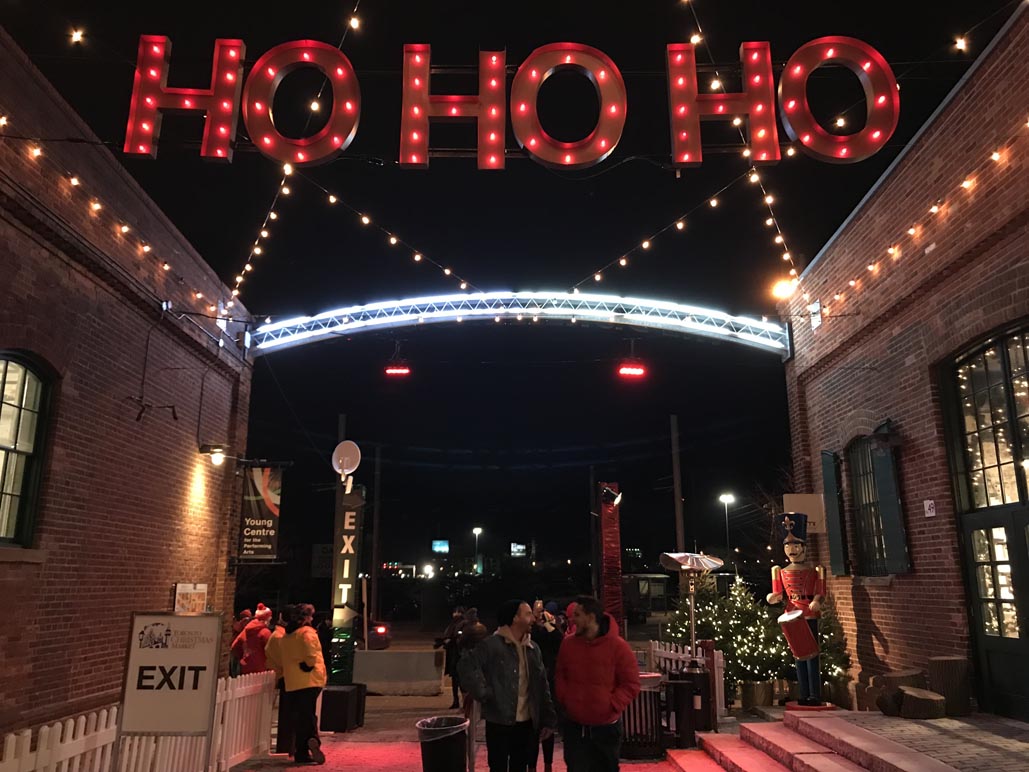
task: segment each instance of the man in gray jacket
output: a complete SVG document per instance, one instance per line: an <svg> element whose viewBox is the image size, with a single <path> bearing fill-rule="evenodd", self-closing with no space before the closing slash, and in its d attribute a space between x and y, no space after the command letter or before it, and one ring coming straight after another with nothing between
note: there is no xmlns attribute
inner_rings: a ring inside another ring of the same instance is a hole
<svg viewBox="0 0 1029 772"><path fill-rule="evenodd" d="M533 749L539 741L552 735L556 724L556 716L540 651L529 635L533 621L532 610L528 603L518 600L504 602L498 611L498 629L458 662L461 686L482 706L482 715L485 721L489 772L524 772Z"/></svg>

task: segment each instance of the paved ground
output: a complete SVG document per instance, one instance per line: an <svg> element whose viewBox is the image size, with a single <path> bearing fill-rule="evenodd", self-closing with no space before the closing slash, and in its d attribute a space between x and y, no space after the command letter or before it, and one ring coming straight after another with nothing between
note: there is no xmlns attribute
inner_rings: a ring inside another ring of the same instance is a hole
<svg viewBox="0 0 1029 772"><path fill-rule="evenodd" d="M986 714L976 714L967 717L930 720L917 720L893 718L878 713L861 712L841 715L854 724L941 761L959 770L988 770L992 772L1012 772L1029 770L1029 724Z"/></svg>

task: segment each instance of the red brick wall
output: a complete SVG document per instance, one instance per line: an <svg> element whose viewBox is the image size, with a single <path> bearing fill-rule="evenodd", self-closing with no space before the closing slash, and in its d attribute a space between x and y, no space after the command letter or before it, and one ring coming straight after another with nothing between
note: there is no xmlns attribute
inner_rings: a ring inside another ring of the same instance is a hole
<svg viewBox="0 0 1029 772"><path fill-rule="evenodd" d="M786 367L795 473L799 489L821 491L820 450L842 451L847 442L887 419L894 420L902 442L898 450L899 478L912 572L887 579L832 578L828 584L839 609L855 666L852 674L864 680L876 672L908 666L925 667L931 655L968 655L970 646L955 507L945 442L939 384L942 373L957 353L1005 325L1029 318L1029 133L1025 82L1029 81L1029 14L1022 13L988 56L878 188L803 275L800 290L781 310L793 316L795 357ZM813 331L805 317L807 302L818 299L830 309L821 327ZM818 560L828 566L828 546L819 538L813 546ZM922 501L934 499L938 516L925 519ZM853 518L845 479L849 533L853 534ZM944 204L935 217L928 210L939 198ZM974 185L965 190L960 183L971 173ZM989 159L995 149L1003 155L998 163ZM901 248L893 257L886 250L895 243Z"/></svg>
<svg viewBox="0 0 1029 772"><path fill-rule="evenodd" d="M0 307L0 349L29 351L56 372L36 528L31 549L0 548L0 592L6 617L0 628L0 734L118 701L131 611L170 608L174 582L207 582L210 607L231 617L234 581L226 565L237 544L239 489L231 461L217 469L197 453L198 420L201 440L228 442L235 451L245 447L251 369L235 343L236 323L221 337L213 320L177 316L177 312L206 310L193 294L228 298L228 289L104 147L44 142L42 157L32 159L27 141L0 141L0 273L4 285ZM0 30L0 114L8 117L7 135L95 138ZM144 399L156 405L175 404L178 421L167 410L152 410L137 422L137 405L126 398L139 395L148 335L150 340ZM138 249L141 234L154 248L148 255ZM173 301L173 313L161 315L161 300ZM201 379L206 371L201 421L199 417ZM115 226L123 221L133 228L126 237ZM88 207L94 197L103 203L99 213ZM72 173L83 181L78 188L67 182Z"/></svg>

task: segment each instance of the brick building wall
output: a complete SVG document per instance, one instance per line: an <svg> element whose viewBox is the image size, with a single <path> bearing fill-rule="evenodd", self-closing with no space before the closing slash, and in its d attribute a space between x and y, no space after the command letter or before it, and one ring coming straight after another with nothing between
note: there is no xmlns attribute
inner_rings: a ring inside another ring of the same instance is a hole
<svg viewBox="0 0 1029 772"><path fill-rule="evenodd" d="M957 518L944 432L944 412L951 408L941 402L938 384L957 354L1007 325L1029 319L1029 89L1029 17L1023 5L963 82L802 275L799 290L780 310L794 319L795 356L786 367L796 488L803 491L822 491L820 450L842 451L849 441L891 418L901 439L897 452L900 493L912 568L910 573L888 577L835 576L828 581L829 590L838 607L854 663L852 674L864 683L873 674L903 667L925 667L931 655L969 655L971 644ZM855 558L851 496L845 470L843 488L851 559ZM829 306L817 330L807 322L809 302ZM829 566L828 546L821 536L812 545L815 560ZM935 500L937 515L926 519L922 500Z"/></svg>
<svg viewBox="0 0 1029 772"><path fill-rule="evenodd" d="M40 495L31 543L21 546L0 545L0 592L6 617L0 628L0 733L89 710L119 700L131 611L171 608L174 582L207 582L210 608L231 617L235 583L226 563L236 549L240 490L232 461L218 468L198 454L197 439L228 443L231 454L245 448L251 369L235 338L243 327L229 322L224 333L213 320L182 313L207 313L208 304L231 297L217 276L6 35L0 29L0 114L7 118L0 150L0 351L28 352L53 374L50 419L46 430ZM167 409L151 409L137 421L141 389L146 403L175 406L177 421ZM34 141L19 138L83 138L87 144L40 141L41 155L33 156ZM231 312L242 317L247 312L237 303ZM171 311L162 314L162 301L172 301Z"/></svg>

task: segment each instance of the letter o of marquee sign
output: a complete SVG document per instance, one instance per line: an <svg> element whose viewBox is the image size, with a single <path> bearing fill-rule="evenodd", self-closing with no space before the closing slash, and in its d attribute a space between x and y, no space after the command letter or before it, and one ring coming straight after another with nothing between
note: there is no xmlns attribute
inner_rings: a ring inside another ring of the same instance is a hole
<svg viewBox="0 0 1029 772"><path fill-rule="evenodd" d="M799 141L807 154L820 160L832 163L854 163L869 158L883 147L897 128L900 103L897 82L891 68L882 55L867 43L850 37L830 36L807 42L793 54L782 73L778 91L783 124L791 139ZM866 104L866 125L858 132L846 135L831 134L822 127L812 113L807 98L807 82L811 74L820 67L832 64L844 66L857 76L863 88Z"/></svg>
<svg viewBox="0 0 1029 772"><path fill-rule="evenodd" d="M361 106L358 80L349 59L337 48L322 42L311 40L300 40L281 44L267 51L256 63L247 80L243 94L243 117L249 133L262 153L284 163L315 164L329 160L349 146L357 131ZM322 72L331 84L332 96L332 111L326 124L319 132L309 137L298 139L283 136L275 127L272 110L276 90L288 73L302 67L312 67Z"/></svg>
<svg viewBox="0 0 1029 772"><path fill-rule="evenodd" d="M515 138L534 160L553 168L587 168L605 159L616 147L621 137L626 117L626 88L621 74L614 62L604 53L593 47L574 43L557 43L543 46L534 50L519 67L512 81L510 115ZM588 136L576 142L562 142L548 135L541 126L537 110L537 98L543 82L560 69L570 69L585 76L595 87L600 105L600 115L596 126Z"/></svg>

